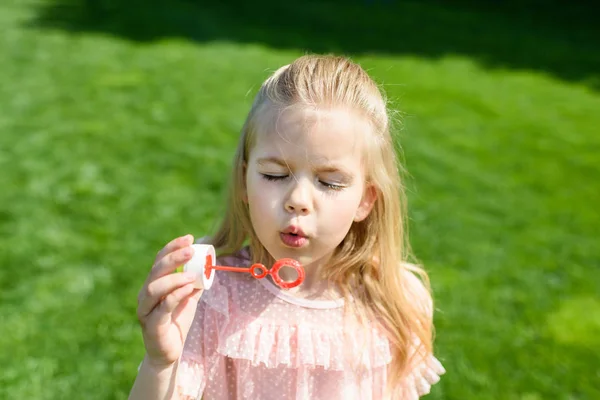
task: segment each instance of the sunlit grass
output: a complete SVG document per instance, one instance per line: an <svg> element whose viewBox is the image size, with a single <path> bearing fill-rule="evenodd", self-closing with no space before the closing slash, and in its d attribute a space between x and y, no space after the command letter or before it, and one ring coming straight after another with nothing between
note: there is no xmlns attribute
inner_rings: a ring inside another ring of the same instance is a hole
<svg viewBox="0 0 600 400"><path fill-rule="evenodd" d="M276 50L266 45L221 41L197 43L171 37L143 44L109 35L26 28L37 8L9 1L0 11L6 33L0 36L0 260L0 324L0 398L59 399L125 399L144 351L135 315L137 293L157 250L172 237L189 232L199 236L209 232L220 216L221 200L237 135L256 89L270 71L302 54L302 49ZM600 94L592 88L538 70L502 68L485 65L463 54L423 57L415 55L363 55L356 57L385 88L393 105L400 109L403 128L398 137L407 167L412 241L415 253L430 273L436 297L437 352L449 372L433 390L430 399L594 399L600 397L600 304L600 249L598 245L600 189Z"/></svg>

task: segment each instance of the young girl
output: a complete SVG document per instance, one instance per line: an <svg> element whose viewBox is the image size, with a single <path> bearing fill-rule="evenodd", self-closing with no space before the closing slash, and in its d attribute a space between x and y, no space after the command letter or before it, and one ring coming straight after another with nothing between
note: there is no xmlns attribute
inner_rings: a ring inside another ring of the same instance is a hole
<svg viewBox="0 0 600 400"><path fill-rule="evenodd" d="M407 249L405 203L385 102L376 84L361 67L345 58L329 56L304 56L277 71L263 83L243 128L234 162L227 212L218 232L203 242L212 244L220 255L218 264L245 267L258 262L270 267L277 259L292 258L303 264L307 279L298 287L283 291L268 278L256 279L248 274L219 271L211 288L203 292L194 288L195 275L173 272L193 256L191 235L175 239L160 251L138 298L138 317L141 323L146 352L129 399L415 399L427 393L445 370L432 354L432 305L426 274L419 267L406 263ZM295 271L283 268L280 275L285 280L294 280Z"/></svg>

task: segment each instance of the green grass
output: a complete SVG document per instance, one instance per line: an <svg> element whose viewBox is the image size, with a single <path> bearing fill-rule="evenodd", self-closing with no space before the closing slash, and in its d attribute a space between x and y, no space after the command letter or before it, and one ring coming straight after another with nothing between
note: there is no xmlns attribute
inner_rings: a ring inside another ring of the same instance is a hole
<svg viewBox="0 0 600 400"><path fill-rule="evenodd" d="M600 147L600 36L592 18L592 6L521 8L515 3L457 2L451 6L429 1L371 6L355 2L274 5L259 1L247 6L154 1L141 8L103 1L59 3L9 0L0 4L0 235L0 399L125 399L144 351L135 315L137 293L157 250L172 237L189 232L199 236L208 232L220 217L223 190L238 133L256 89L269 72L308 50L352 54L383 86L404 117L400 139L408 172L412 244L431 276L436 298L437 352L449 372L433 390L430 399L600 399Z"/></svg>

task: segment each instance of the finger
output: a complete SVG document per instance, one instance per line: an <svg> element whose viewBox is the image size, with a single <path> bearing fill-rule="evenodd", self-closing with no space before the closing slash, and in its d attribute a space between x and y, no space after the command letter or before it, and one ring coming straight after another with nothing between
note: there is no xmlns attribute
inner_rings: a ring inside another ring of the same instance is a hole
<svg viewBox="0 0 600 400"><path fill-rule="evenodd" d="M196 274L188 272L184 273L180 273L164 276L152 281L143 287L140 293L138 309L138 317L142 318L148 315L160 302L164 298L177 289L185 285L192 283L196 280Z"/></svg>
<svg viewBox="0 0 600 400"><path fill-rule="evenodd" d="M180 248L186 247L191 245L194 241L194 237L190 234L182 236L172 240L159 251L155 259L155 264L161 259L168 254Z"/></svg>
<svg viewBox="0 0 600 400"><path fill-rule="evenodd" d="M174 291L167 296L161 304L160 308L162 313L163 311L166 315L172 313L175 309L182 301L187 299L189 295L193 293L194 289L193 284L188 284Z"/></svg>
<svg viewBox="0 0 600 400"><path fill-rule="evenodd" d="M202 294L204 290L202 289L194 289L191 294L187 295L187 297L183 298L171 313L170 318L175 320L180 318L180 317L185 310L191 307L195 310Z"/></svg>
<svg viewBox="0 0 600 400"><path fill-rule="evenodd" d="M188 262L193 257L194 249L191 245L174 251L168 254L162 258L153 266L148 278L148 283L159 278L170 274L175 271L178 267Z"/></svg>

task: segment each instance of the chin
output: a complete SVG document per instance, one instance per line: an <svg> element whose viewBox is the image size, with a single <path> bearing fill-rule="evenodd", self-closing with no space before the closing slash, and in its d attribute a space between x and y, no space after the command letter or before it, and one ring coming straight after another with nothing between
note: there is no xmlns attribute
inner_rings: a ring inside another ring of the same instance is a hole
<svg viewBox="0 0 600 400"><path fill-rule="evenodd" d="M295 260L304 266L309 265L326 257L332 254L335 249L334 247L328 252L323 249L316 249L309 244L305 246L298 248L287 247L282 243L276 242L264 247L275 261L285 258L290 258Z"/></svg>
<svg viewBox="0 0 600 400"><path fill-rule="evenodd" d="M314 259L310 254L306 254L306 248L289 248L283 245L277 245L273 252L268 247L267 250L273 259L277 260L285 258L291 258L299 262L304 265L313 261Z"/></svg>

